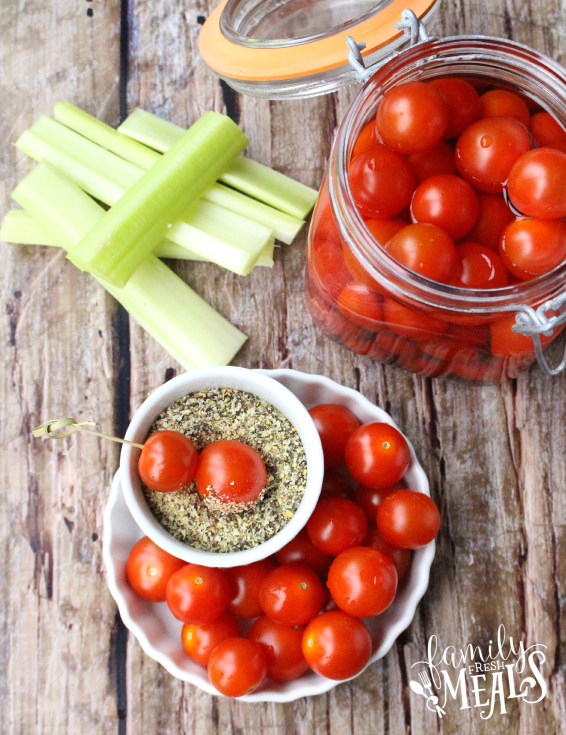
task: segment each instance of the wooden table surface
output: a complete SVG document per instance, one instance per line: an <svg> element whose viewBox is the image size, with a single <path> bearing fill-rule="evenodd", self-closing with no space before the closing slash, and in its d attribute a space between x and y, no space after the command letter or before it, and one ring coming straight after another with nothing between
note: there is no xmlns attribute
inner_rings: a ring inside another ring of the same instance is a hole
<svg viewBox="0 0 566 735"><path fill-rule="evenodd" d="M354 355L332 343L314 328L303 301L304 237L278 251L274 269L257 269L245 279L208 264L172 264L184 279L250 337L234 364L250 367L289 367L326 376L356 389L390 412L416 447L444 519L429 589L410 628L397 641L389 654L354 682L339 686L329 694L285 705L249 704L212 697L177 680L146 655L124 627L106 585L102 559L103 512L118 459L116 445L79 435L59 443L30 439L30 429L54 415L97 420L102 431L122 435L132 413L152 390L179 372L179 366L137 326L89 276L78 271L55 249L1 245L1 308L0 483L0 732L27 735L130 733L330 734L479 733L538 735L566 732L566 475L564 459L566 376L546 379L537 368L501 387L481 387L418 378ZM68 99L114 126L137 105L186 126L209 108L228 113L250 137L249 155L313 186L319 185L336 128L357 90L302 101L270 102L237 96L208 71L197 52L198 29L215 4L200 0L94 0L11 0L2 4L1 184L2 212L11 207L10 192L32 165L12 146L18 135L41 114L51 114L55 102ZM477 709L459 711L454 703L441 721L407 687L409 664L424 657L428 636L436 633L443 646L487 645L501 623L516 640L546 644L548 696L535 707L509 699L507 714L483 721ZM444 0L436 30L438 34L484 34L512 38L566 62L566 12L561 0Z"/></svg>

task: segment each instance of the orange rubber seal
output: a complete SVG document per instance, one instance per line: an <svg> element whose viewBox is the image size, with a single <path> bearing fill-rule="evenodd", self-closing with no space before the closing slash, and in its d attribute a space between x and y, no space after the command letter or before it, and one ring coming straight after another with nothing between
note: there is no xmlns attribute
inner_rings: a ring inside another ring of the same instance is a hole
<svg viewBox="0 0 566 735"><path fill-rule="evenodd" d="M298 78L324 72L346 65L348 52L346 37L352 35L357 43L365 42L366 46L361 55L366 56L388 45L401 36L403 32L395 29L394 24L400 21L402 10L409 5L419 19L423 18L437 0L395 0L373 17L331 37L283 48L258 49L239 45L226 38L220 28L220 16L228 0L223 0L211 14L201 29L199 40L199 50L206 64L222 77L251 81L272 81Z"/></svg>

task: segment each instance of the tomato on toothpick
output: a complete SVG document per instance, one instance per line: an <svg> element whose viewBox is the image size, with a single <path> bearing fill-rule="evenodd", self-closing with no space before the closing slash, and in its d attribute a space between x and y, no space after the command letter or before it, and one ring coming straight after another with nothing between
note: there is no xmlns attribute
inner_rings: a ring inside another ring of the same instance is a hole
<svg viewBox="0 0 566 735"><path fill-rule="evenodd" d="M195 478L198 491L203 499L210 497L219 503L230 504L249 504L257 499L267 484L267 473L264 462L258 452L252 447L240 441L234 440L220 440L206 446L201 452Z"/></svg>
<svg viewBox="0 0 566 735"><path fill-rule="evenodd" d="M138 469L142 482L152 490L160 492L172 492L181 490L185 487L194 479L198 462L198 453L194 444L182 433L169 430L162 430L154 433L148 437L143 446L138 463Z"/></svg>
<svg viewBox="0 0 566 735"><path fill-rule="evenodd" d="M165 602L167 585L172 575L187 563L173 556L159 547L148 537L144 537L135 543L129 554L126 569L126 576L130 585L137 594L144 599L154 602Z"/></svg>

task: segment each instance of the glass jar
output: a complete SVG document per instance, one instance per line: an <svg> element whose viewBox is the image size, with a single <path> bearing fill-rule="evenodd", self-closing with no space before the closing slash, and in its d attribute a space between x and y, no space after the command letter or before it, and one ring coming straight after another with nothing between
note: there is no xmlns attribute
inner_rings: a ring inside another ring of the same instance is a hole
<svg viewBox="0 0 566 735"><path fill-rule="evenodd" d="M440 284L417 274L393 259L373 236L355 206L347 174L354 144L364 125L371 119L385 94L395 85L414 80L427 80L443 76L462 76L482 92L496 87L518 92L533 111L545 110L566 126L566 71L553 60L525 46L497 38L471 36L422 41L384 64L361 89L338 130L310 228L306 274L306 292L309 311L317 325L330 337L358 353L427 376L453 376L472 380L501 382L512 378L538 358L548 374L557 373L564 365L553 371L546 365L543 350L558 335L566 318L563 294L566 282L566 262L541 277L502 288L481 291ZM356 282L371 289L370 299L365 298L363 313L356 311Z"/></svg>

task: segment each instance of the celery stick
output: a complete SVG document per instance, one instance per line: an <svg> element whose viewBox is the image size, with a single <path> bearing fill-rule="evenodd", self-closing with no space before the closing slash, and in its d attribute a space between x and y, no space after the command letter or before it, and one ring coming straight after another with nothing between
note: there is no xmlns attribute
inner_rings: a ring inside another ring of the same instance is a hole
<svg viewBox="0 0 566 735"><path fill-rule="evenodd" d="M65 125L106 149L145 170L149 169L160 158L160 154L128 136L118 132L109 126L69 103L58 103L54 109L55 118ZM202 198L237 213L272 229L276 238L287 244L291 243L303 225L302 219L296 218L232 189L217 183L204 193ZM166 132L171 127L175 132L165 140L170 143L177 141L183 129L161 120ZM150 115L150 120L155 119Z"/></svg>
<svg viewBox="0 0 566 735"><path fill-rule="evenodd" d="M111 286L105 282L100 282L129 312L134 319L186 369L228 364L247 338L193 291L153 254L149 254L122 289ZM47 163L40 163L18 186L12 194L13 198L51 234L65 250L71 250L105 215L105 211L74 183Z"/></svg>
<svg viewBox="0 0 566 735"><path fill-rule="evenodd" d="M114 286L123 287L145 258L165 235L169 227L175 223L233 162L248 142L241 130L228 118L217 113L206 112L155 165L138 180L68 254L68 258L77 266L108 281Z"/></svg>
<svg viewBox="0 0 566 735"><path fill-rule="evenodd" d="M117 155L129 162L146 170L159 160L159 154L129 137L120 133L113 128L68 102L55 104L54 111L54 116L56 120L80 134L86 138Z"/></svg>
<svg viewBox="0 0 566 735"><path fill-rule="evenodd" d="M304 219L312 209L318 196L317 191L264 165L241 156L218 178L223 182L265 203L299 219ZM156 150L164 152L182 135L184 129L138 108L119 126L118 131Z"/></svg>
<svg viewBox="0 0 566 735"><path fill-rule="evenodd" d="M24 210L15 209L7 212L0 227L0 240L14 244L44 246L55 246L59 247L59 243L31 216ZM156 247L154 254L160 258L181 259L191 261L202 261L211 262L206 258L197 254L184 246L176 244L164 238ZM255 265L272 267L274 246L272 238L261 252Z"/></svg>
<svg viewBox="0 0 566 735"><path fill-rule="evenodd" d="M23 245L37 245L58 246L57 241L32 217L24 210L13 209L7 212L5 215L0 228L0 240L10 243L15 243Z"/></svg>

